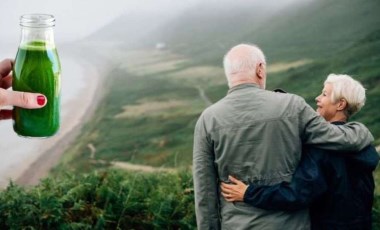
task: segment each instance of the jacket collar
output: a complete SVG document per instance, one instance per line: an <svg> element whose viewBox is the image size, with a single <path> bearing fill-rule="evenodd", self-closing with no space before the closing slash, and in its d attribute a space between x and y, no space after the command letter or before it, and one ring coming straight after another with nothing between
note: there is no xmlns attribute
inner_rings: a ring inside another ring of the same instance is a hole
<svg viewBox="0 0 380 230"><path fill-rule="evenodd" d="M241 84L233 87L229 89L227 94L229 94L235 91L247 88L258 88L258 89L260 88L259 85L252 83L243 83L245 84Z"/></svg>
<svg viewBox="0 0 380 230"><path fill-rule="evenodd" d="M347 122L341 121L333 121L335 122L331 122L331 124L338 125L343 125Z"/></svg>

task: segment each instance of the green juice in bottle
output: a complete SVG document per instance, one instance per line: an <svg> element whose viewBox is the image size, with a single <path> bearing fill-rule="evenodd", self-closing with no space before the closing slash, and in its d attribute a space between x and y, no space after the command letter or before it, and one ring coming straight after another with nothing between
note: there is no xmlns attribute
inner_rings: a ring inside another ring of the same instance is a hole
<svg viewBox="0 0 380 230"><path fill-rule="evenodd" d="M47 103L43 108L37 109L26 109L15 107L13 111L14 125L14 129L17 134L21 136L32 137L48 137L56 134L60 126L60 82L61 68L59 58L55 47L53 33L54 17L50 15L42 15L25 15L21 17L22 36L21 41L15 60L13 71L13 90L18 91L38 93L44 94L47 99Z"/></svg>

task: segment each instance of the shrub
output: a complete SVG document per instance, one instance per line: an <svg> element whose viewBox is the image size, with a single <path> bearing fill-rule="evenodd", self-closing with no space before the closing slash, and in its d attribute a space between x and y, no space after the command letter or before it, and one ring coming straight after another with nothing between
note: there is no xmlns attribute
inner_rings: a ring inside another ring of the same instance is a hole
<svg viewBox="0 0 380 230"><path fill-rule="evenodd" d="M95 172L85 175L67 174L58 180L49 178L42 181L38 186L28 189L23 188L11 183L5 190L0 193L0 229L195 229L195 216L193 203L192 180L190 172L150 174L136 173L110 170L101 172Z"/></svg>

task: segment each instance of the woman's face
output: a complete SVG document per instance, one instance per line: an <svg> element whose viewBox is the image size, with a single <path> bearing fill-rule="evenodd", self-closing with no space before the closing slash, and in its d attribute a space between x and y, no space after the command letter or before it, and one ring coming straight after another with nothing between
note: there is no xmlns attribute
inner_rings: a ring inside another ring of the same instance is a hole
<svg viewBox="0 0 380 230"><path fill-rule="evenodd" d="M317 97L316 96L317 109L316 111L323 117L324 117L326 121L331 121L335 116L338 111L338 107L339 103L333 103L331 99L331 95L332 93L333 87L331 83L326 83L323 89L321 94Z"/></svg>

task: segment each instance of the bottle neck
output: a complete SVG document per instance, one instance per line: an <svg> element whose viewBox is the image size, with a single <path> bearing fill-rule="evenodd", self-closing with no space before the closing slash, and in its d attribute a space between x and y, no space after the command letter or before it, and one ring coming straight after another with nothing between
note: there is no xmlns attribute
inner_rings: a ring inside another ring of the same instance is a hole
<svg viewBox="0 0 380 230"><path fill-rule="evenodd" d="M36 27L25 27L21 26L21 39L20 46L29 46L35 44L35 43L40 45L38 46L44 46L48 48L55 48L54 36L54 32L53 27L38 28Z"/></svg>

